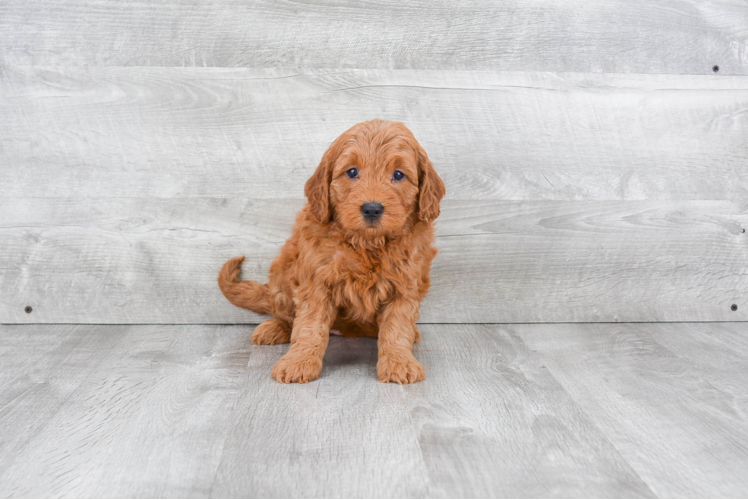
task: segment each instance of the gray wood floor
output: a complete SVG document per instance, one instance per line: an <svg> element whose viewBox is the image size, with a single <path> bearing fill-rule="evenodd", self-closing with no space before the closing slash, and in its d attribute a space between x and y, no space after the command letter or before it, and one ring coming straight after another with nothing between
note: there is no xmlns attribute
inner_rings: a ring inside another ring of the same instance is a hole
<svg viewBox="0 0 748 500"><path fill-rule="evenodd" d="M383 385L375 379L376 341L332 337L321 379L306 385L280 385L269 377L270 369L287 347L250 346L251 326L193 326L0 325L0 497L79 497L393 496L431 497L500 496L665 497L746 496L748 485L748 323L646 324L422 325L424 339L415 352L427 369L427 381L411 386Z"/></svg>

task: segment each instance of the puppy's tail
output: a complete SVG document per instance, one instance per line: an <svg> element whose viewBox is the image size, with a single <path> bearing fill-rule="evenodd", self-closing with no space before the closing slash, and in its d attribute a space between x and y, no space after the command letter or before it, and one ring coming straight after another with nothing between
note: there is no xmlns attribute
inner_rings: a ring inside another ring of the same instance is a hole
<svg viewBox="0 0 748 500"><path fill-rule="evenodd" d="M232 258L223 265L218 277L218 284L224 296L233 304L237 306L249 309L257 313L264 314L271 314L271 306L268 285L262 285L254 281L240 281L238 278L242 262L245 260L245 256Z"/></svg>

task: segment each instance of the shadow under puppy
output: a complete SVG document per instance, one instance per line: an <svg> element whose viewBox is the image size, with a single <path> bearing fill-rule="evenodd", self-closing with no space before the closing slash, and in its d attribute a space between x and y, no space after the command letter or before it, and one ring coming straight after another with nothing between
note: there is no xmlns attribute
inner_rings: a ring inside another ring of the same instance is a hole
<svg viewBox="0 0 748 500"><path fill-rule="evenodd" d="M251 337L252 344L272 344L291 343L289 350L274 366L271 375L280 382L306 382L319 378L331 328L352 336L363 335L378 336L377 378L382 382L411 383L425 379L424 367L412 354L413 342L420 342L420 331L416 325L421 301L428 291L430 265L437 252L433 247L434 233L433 222L440 213L439 205L446 189L425 152L413 135L402 123L374 120L355 125L336 139L325 153L317 169L304 187L308 202L298 215L291 235L271 266L268 284L237 280L244 257L234 258L225 263L219 274L218 283L225 297L235 305L274 316L257 327Z"/></svg>

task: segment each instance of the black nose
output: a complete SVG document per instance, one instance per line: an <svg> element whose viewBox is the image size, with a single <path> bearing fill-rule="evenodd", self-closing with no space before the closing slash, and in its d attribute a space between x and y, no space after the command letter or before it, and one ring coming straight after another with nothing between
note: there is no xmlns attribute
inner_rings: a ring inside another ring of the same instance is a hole
<svg viewBox="0 0 748 500"><path fill-rule="evenodd" d="M361 211L364 217L369 220L373 221L379 219L384 211L384 206L380 203L374 203L370 202L362 205L361 207Z"/></svg>

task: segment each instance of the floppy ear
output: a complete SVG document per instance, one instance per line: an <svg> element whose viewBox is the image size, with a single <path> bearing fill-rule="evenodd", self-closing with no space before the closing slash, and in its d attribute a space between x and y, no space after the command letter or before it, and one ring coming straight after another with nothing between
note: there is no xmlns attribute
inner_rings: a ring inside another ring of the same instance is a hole
<svg viewBox="0 0 748 500"><path fill-rule="evenodd" d="M333 150L333 146L330 146L323 156L322 160L314 173L307 181L305 185L305 195L307 198L314 216L320 223L328 223L332 216L330 204L329 189L331 180L332 164L334 160Z"/></svg>
<svg viewBox="0 0 748 500"><path fill-rule="evenodd" d="M440 215L440 202L446 192L445 185L434 169L432 164L423 148L419 145L418 149L419 169L419 195L418 204L419 216L422 220L429 221L435 220Z"/></svg>

